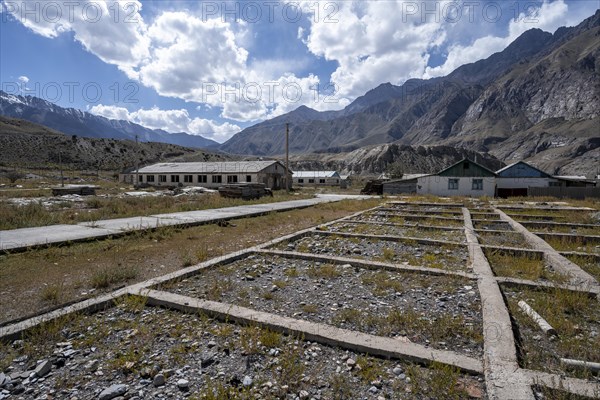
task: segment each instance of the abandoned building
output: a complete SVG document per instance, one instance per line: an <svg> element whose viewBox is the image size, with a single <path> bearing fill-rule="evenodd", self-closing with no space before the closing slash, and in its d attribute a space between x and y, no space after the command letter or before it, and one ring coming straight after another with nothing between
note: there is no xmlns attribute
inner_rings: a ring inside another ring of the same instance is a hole
<svg viewBox="0 0 600 400"><path fill-rule="evenodd" d="M159 163L141 168L137 171L130 171L121 175L120 180L126 183L162 187L191 186L199 186L209 188L217 188L225 184L248 183L263 183L268 188L276 190L285 188L286 174L284 165L278 161L236 161L234 162L197 162ZM291 170L287 180L291 186Z"/></svg>
<svg viewBox="0 0 600 400"><path fill-rule="evenodd" d="M407 179L392 180L383 183L383 194L389 194L410 193L425 194L429 194L441 196L469 196L476 197L487 196L494 197L496 181L495 183L496 173L479 164L467 159L464 159L459 162L435 174L416 175L408 176Z"/></svg>

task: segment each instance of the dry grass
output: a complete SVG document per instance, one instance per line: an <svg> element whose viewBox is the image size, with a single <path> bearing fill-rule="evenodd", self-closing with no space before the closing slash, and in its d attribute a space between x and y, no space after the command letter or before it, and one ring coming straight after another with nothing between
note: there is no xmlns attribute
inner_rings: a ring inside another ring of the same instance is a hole
<svg viewBox="0 0 600 400"><path fill-rule="evenodd" d="M600 317L600 311L597 300L586 293L554 289L548 290L521 288L520 293L507 296L509 308L519 330L520 338L519 353L523 367L558 373L567 371L559 362L560 357L596 362L600 362L600 338L591 335L592 330L598 332ZM556 329L558 335L558 339L551 341L546 338L535 322L521 311L517 304L519 300L524 300ZM574 376L586 379L591 376L590 370L569 371Z"/></svg>
<svg viewBox="0 0 600 400"><path fill-rule="evenodd" d="M557 251L572 251L588 253L600 253L600 244L588 242L584 237L580 236L563 236L561 237L546 237L544 240Z"/></svg>
<svg viewBox="0 0 600 400"><path fill-rule="evenodd" d="M548 271L545 267L545 262L537 254L519 255L513 254L509 252L494 250L486 250L484 251L492 269L497 276L510 277L535 281L544 279L558 283L564 283L569 279L559 273Z"/></svg>
<svg viewBox="0 0 600 400"><path fill-rule="evenodd" d="M595 277L596 279L600 281L600 261L596 257L590 256L568 255L567 258L571 261L579 266L584 270Z"/></svg>
<svg viewBox="0 0 600 400"><path fill-rule="evenodd" d="M4 215L0 222L0 230L12 229L59 224L71 224L117 218L167 213L192 211L253 204L260 204L308 198L308 195L294 195L279 191L272 197L265 197L256 200L228 199L216 194L193 195L180 197L165 196L155 197L131 197L119 198L91 197L87 199L84 208L76 207L70 207L61 210L47 209L39 202L35 202L22 206L0 202L0 215Z"/></svg>
<svg viewBox="0 0 600 400"><path fill-rule="evenodd" d="M88 297L124 284L114 281L104 288L94 290L93 280L102 281L94 276L116 266L124 270L137 269L137 276L127 282L141 281L177 270L184 264L190 264L195 256L197 262L250 247L295 231L336 219L361 210L373 207L378 204L379 200L367 201L346 201L234 221L235 226L221 227L214 225L205 225L183 229L162 228L152 232L138 233L119 238L29 251L24 253L0 255L0 312L0 322L28 315L34 310L46 310L54 296L50 294L43 295L44 288L51 286L61 286L61 293L55 302L62 303ZM31 296L22 296L21 293L31 293Z"/></svg>

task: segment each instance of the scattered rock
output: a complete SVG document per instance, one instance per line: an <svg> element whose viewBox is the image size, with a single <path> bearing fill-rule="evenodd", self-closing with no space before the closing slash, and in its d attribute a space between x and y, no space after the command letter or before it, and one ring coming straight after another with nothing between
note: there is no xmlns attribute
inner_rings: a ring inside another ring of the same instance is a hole
<svg viewBox="0 0 600 400"><path fill-rule="evenodd" d="M52 362L49 360L44 360L36 366L35 370L35 374L39 377L43 377L47 375L51 370L52 366Z"/></svg>
<svg viewBox="0 0 600 400"><path fill-rule="evenodd" d="M154 387L159 387L165 385L166 381L166 379L164 375L162 374L158 374L154 377L153 382Z"/></svg>
<svg viewBox="0 0 600 400"><path fill-rule="evenodd" d="M185 379L179 379L177 382L177 386L180 390L185 391L187 391L189 388L189 381Z"/></svg>
<svg viewBox="0 0 600 400"><path fill-rule="evenodd" d="M126 385L122 384L115 384L105 389L101 392L99 396L99 400L110 400L123 395L127 392L128 389Z"/></svg>

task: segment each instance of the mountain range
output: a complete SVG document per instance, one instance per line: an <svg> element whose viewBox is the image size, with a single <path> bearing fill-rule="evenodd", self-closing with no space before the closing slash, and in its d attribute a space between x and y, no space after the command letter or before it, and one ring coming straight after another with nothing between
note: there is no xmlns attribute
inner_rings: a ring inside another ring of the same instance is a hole
<svg viewBox="0 0 600 400"><path fill-rule="evenodd" d="M575 27L559 29L553 34L536 29L527 30L504 50L478 62L461 66L447 76L428 80L411 79L400 86L385 83L368 92L340 111L319 112L304 106L286 114L244 129L220 147L224 152L275 156L284 152L285 123L290 122L290 151L297 154L332 153L347 153L365 146L391 143L402 145L443 145L468 148L493 155L506 162L528 160L552 173L592 174L597 172L600 154L600 9L594 15Z"/></svg>
<svg viewBox="0 0 600 400"><path fill-rule="evenodd" d="M233 159L227 155L158 142L144 142L136 143L131 140L123 140L104 138L90 138L74 135L66 135L41 125L23 120L0 116L0 169L29 168L41 169L55 168L59 165L68 170L101 170L120 171L153 163L170 161L176 158L192 157L198 161L228 161Z"/></svg>
<svg viewBox="0 0 600 400"><path fill-rule="evenodd" d="M576 27L560 28L553 34L536 29L526 31L502 51L474 63L461 66L447 76L427 80L411 79L400 86L384 83L359 97L342 110L321 112L302 106L291 112L246 128L221 145L200 136L151 129L124 120L112 120L71 108L63 108L37 97L13 95L0 91L0 115L22 119L40 124L60 132L81 137L139 140L145 142L161 142L234 154L260 156L282 156L285 148L284 136L286 122L290 124L290 151L298 160L305 159L314 164L345 166L346 170L360 171L374 170L366 165L356 165L354 159L362 154L380 153L375 159L390 163L396 161L394 157L407 160L433 146L437 146L434 154L443 149L463 148L489 155L505 162L525 160L553 174L596 175L600 164L600 9Z"/></svg>
<svg viewBox="0 0 600 400"><path fill-rule="evenodd" d="M126 140L138 140L144 142L159 142L194 148L214 149L219 146L219 143L201 136L184 133L171 133L158 129L151 129L128 121L110 119L72 108L64 108L38 97L10 94L0 90L0 115L27 120L66 134L92 138L106 138Z"/></svg>

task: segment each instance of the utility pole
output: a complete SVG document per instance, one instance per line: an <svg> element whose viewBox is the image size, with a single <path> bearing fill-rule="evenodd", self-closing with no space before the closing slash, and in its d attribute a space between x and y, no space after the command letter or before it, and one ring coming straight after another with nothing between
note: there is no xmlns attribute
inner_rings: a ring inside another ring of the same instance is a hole
<svg viewBox="0 0 600 400"><path fill-rule="evenodd" d="M137 187L139 184L139 156L137 155L135 155L136 159L136 169L135 182L134 187ZM139 151L138 135L136 133L135 137L136 143L136 151Z"/></svg>
<svg viewBox="0 0 600 400"><path fill-rule="evenodd" d="M285 179L286 191L288 194L290 190L289 179L289 123L286 123L286 156L285 167L286 171L285 172Z"/></svg>
<svg viewBox="0 0 600 400"><path fill-rule="evenodd" d="M61 187L64 187L64 178L63 174L62 157L62 151L59 151L59 165L60 171L61 183Z"/></svg>

